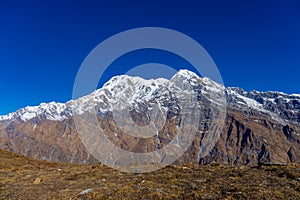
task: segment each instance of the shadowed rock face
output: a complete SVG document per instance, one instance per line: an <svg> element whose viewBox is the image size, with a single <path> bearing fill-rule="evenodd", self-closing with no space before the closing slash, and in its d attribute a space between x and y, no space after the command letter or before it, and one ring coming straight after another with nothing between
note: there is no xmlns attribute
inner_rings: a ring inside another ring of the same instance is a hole
<svg viewBox="0 0 300 200"><path fill-rule="evenodd" d="M218 142L211 153L200 161L201 164L212 163L210 162L216 161L222 163L226 163L244 165L254 165L258 163L271 162L280 163L300 162L300 144L299 129L296 125L292 125L294 132L286 136L286 128L287 126L279 124L271 119L266 119L260 116L248 116L243 113L236 111L229 111L228 114L225 127Z"/></svg>
<svg viewBox="0 0 300 200"><path fill-rule="evenodd" d="M125 150L140 153L151 152L164 147L177 135L178 127L183 126L183 116L181 112L186 105L178 98L188 90L192 90L196 102L195 106L188 107L187 111L197 113L199 116L194 124L197 130L194 140L186 153L178 159L178 163L194 163L205 164L216 162L227 164L248 165L254 165L265 162L283 163L300 162L300 95L288 95L276 92L268 92L262 93L254 91L248 93L239 88L227 88L206 78L200 78L195 74L185 70L177 73L171 80L147 80L125 76L114 77L102 88L85 97L62 104L51 103L33 107L27 107L6 116L0 116L0 148L41 159L63 162L86 163L94 163L98 162L86 149L80 139L73 120L72 111L77 106L80 115L88 114L90 108L95 108L97 118L100 126L112 143ZM145 134L141 130L149 125L148 132L153 134L145 138L138 138L134 135ZM226 116L224 112L225 107L219 105L225 102L221 98L227 101ZM130 128L127 124L136 125L142 129ZM211 149L208 143L209 139L213 141ZM158 107L162 113L154 113ZM224 125L220 122L225 119Z"/></svg>

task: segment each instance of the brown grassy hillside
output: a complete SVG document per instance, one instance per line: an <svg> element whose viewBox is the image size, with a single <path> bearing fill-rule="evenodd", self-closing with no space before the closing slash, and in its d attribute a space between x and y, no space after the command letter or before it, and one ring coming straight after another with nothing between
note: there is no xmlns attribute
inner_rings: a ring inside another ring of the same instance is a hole
<svg viewBox="0 0 300 200"><path fill-rule="evenodd" d="M300 199L300 165L280 166L263 166L259 168L224 166L216 164L204 166L193 165L175 166L170 166L155 172L144 174L128 174L117 171L101 165L80 165L65 163L55 163L35 160L31 158L0 150L0 199ZM79 193L87 189L90 189L87 194L80 195Z"/></svg>

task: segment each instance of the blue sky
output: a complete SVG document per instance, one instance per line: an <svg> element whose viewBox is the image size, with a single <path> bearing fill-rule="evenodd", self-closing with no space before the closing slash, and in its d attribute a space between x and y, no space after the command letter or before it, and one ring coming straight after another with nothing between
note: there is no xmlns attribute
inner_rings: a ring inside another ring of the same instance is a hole
<svg viewBox="0 0 300 200"><path fill-rule="evenodd" d="M290 93L300 93L299 77L300 73L300 4L295 1L264 0L258 1L218 1L214 0L198 1L126 1L120 0L74 1L25 1L3 0L0 3L0 85L1 89L0 108L0 114L5 114L16 110L27 105L37 105L42 102L56 101L63 102L71 99L74 80L81 63L91 50L102 41L115 34L133 28L151 26L170 28L184 33L198 41L208 52L214 60L220 71L226 86L239 86L249 91L254 89L261 91L275 90ZM161 59L165 60L172 57L156 52L138 52L135 56L131 55L111 70L106 73L106 79L113 75L125 73L121 66L128 66L139 63L140 64ZM171 63L179 64L175 60Z"/></svg>

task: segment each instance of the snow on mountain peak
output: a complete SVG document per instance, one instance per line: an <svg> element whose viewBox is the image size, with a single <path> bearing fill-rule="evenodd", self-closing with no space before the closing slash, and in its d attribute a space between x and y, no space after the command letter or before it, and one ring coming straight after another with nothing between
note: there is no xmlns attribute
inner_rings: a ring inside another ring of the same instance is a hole
<svg viewBox="0 0 300 200"><path fill-rule="evenodd" d="M26 121L38 116L42 116L50 120L61 120L66 119L69 115L70 114L62 115L66 108L66 105L62 103L51 102L49 103L42 103L38 106L29 106L20 109L15 112L8 114L9 115L0 116L0 121L6 120L17 119L21 119L22 121Z"/></svg>
<svg viewBox="0 0 300 200"><path fill-rule="evenodd" d="M300 94L291 94L291 96L298 98L300 98Z"/></svg>
<svg viewBox="0 0 300 200"><path fill-rule="evenodd" d="M179 71L169 80L163 78L146 80L140 77L133 77L126 75L122 75L113 77L99 89L86 96L80 98L76 100L71 100L64 104L54 102L46 103L42 103L38 106L27 106L7 115L0 116L0 121L13 120L18 119L25 121L38 117L41 119L47 119L56 121L60 121L68 118L73 115L73 111L79 114L92 110L97 106L98 111L106 112L110 109L116 109L120 108L126 104L130 104L135 105L141 102L150 100L157 91L162 87L168 88L170 85L176 86L177 83L182 83L187 84L195 88L203 95L209 98L213 95L217 97L221 95L222 97L226 90L227 95L227 99L232 105L237 106L248 107L262 112L266 111L280 113L276 106L278 101L282 101L290 106L297 108L298 104L300 105L300 94L287 95L287 94L276 92L259 92L255 91L247 92L240 88L226 88L221 84L217 83L206 77L201 78L193 72L184 69ZM275 111L271 111L270 109L275 109Z"/></svg>
<svg viewBox="0 0 300 200"><path fill-rule="evenodd" d="M127 85L137 87L148 86L152 88L154 86L162 84L168 81L168 80L163 78L153 79L149 79L147 80L140 77L134 77L126 75L119 75L121 76L116 76L112 78L106 83L105 83L101 89L106 89L110 91L114 90L117 85L117 87L121 86L126 87Z"/></svg>
<svg viewBox="0 0 300 200"><path fill-rule="evenodd" d="M177 75L183 76L187 78L188 79L196 77L199 78L197 74L193 72L186 69L180 69L173 77Z"/></svg>

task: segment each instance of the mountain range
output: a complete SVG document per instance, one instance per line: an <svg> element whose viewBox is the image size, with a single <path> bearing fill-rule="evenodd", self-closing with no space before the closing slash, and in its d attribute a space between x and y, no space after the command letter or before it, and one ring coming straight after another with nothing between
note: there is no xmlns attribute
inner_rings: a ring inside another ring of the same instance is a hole
<svg viewBox="0 0 300 200"><path fill-rule="evenodd" d="M216 162L227 164L248 165L255 165L262 162L285 163L291 163L300 162L300 94L289 95L281 92L263 92L253 91L249 92L237 87L226 87L207 78L201 78L191 71L185 70L180 70L169 80L161 78L157 79L145 80L139 77L132 77L125 75L113 77L101 88L96 90L90 94L75 100L71 100L65 103L43 103L37 106L29 106L0 117L0 148L39 159L62 162L87 163L98 163L97 159L91 155L84 145L77 130L76 123L74 116L83 116L91 112L96 116L100 127L112 143L125 150L140 153L150 152L161 149L173 140L183 127L190 119L195 129L195 137L185 153L175 162L180 163L190 163L205 164ZM183 113L191 113L193 117L186 119Z"/></svg>

